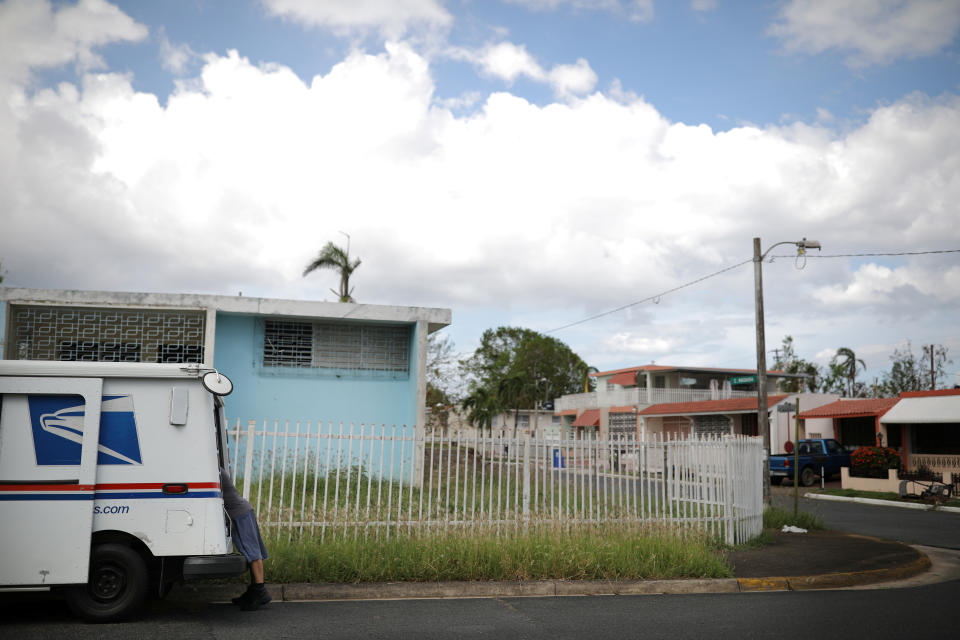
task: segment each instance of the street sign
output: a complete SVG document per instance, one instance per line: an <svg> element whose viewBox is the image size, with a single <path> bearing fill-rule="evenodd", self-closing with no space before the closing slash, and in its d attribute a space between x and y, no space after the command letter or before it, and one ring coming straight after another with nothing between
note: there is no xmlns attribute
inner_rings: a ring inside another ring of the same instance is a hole
<svg viewBox="0 0 960 640"><path fill-rule="evenodd" d="M781 413L796 412L796 405L792 403L788 402L784 402L777 405L777 411Z"/></svg>
<svg viewBox="0 0 960 640"><path fill-rule="evenodd" d="M753 383L757 381L757 375L751 375L749 376L744 376L734 377L730 379L731 385L746 384Z"/></svg>

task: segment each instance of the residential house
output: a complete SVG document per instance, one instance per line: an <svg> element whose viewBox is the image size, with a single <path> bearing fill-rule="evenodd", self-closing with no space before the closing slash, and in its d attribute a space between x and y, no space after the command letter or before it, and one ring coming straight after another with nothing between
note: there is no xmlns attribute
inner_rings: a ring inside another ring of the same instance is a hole
<svg viewBox="0 0 960 640"><path fill-rule="evenodd" d="M451 312L447 309L290 300L228 296L0 288L0 359L160 362L192 364L217 368L233 380L235 392L226 399L226 415L232 421L285 419L386 424L409 429L424 424L427 335L451 323Z"/></svg>
<svg viewBox="0 0 960 640"><path fill-rule="evenodd" d="M901 455L904 470L914 471L922 467L938 473L960 474L960 389L933 391L905 392L894 398L866 399L845 399L800 413L801 420L829 419L834 422L838 439L845 445L870 446L879 444L897 449Z"/></svg>
<svg viewBox="0 0 960 640"><path fill-rule="evenodd" d="M757 416L758 405L757 394L758 377L756 370L666 366L652 364L595 373L597 391L563 396L555 400L555 412L564 419L565 431L575 438L592 435L602 438L630 435L653 434L677 437L726 434L759 435ZM768 407L771 414L771 448L777 450L792 437L791 421L795 419L797 398L801 407L815 407L835 400L838 396L830 394L788 394L775 392L779 381L803 376L770 370L767 374Z"/></svg>

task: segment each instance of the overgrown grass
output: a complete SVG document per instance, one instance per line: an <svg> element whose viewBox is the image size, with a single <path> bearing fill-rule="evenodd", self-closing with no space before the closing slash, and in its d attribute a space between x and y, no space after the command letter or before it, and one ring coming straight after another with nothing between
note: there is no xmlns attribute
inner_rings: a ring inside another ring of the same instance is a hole
<svg viewBox="0 0 960 640"><path fill-rule="evenodd" d="M731 577L732 573L717 542L703 535L691 533L681 536L664 529L609 524L568 527L542 526L509 536L497 535L495 530L455 531L375 538L363 536L330 540L321 543L315 537L289 541L285 535L268 537L267 543L271 556L267 566L270 581L283 582L323 582L346 583L397 581L469 581L566 579L603 580Z"/></svg>
<svg viewBox="0 0 960 640"><path fill-rule="evenodd" d="M822 530L826 528L824 523L817 515L803 511L799 511L796 515L790 510L774 507L768 507L764 510L763 519L763 525L764 529L782 529L783 525L788 525L803 528L809 530Z"/></svg>

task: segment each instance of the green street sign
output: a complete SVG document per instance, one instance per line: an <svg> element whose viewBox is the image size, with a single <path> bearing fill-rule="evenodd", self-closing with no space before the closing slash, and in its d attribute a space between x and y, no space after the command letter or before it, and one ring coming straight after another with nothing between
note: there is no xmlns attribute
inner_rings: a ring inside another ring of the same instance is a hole
<svg viewBox="0 0 960 640"><path fill-rule="evenodd" d="M749 376L744 376L734 377L730 379L731 386L732 385L747 384L757 382L757 375L751 375Z"/></svg>

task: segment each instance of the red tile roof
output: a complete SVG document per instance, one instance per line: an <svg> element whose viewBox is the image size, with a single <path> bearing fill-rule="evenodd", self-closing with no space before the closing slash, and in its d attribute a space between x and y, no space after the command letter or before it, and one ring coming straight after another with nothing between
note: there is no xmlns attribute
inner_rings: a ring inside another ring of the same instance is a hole
<svg viewBox="0 0 960 640"><path fill-rule="evenodd" d="M872 398L868 399L842 399L798 414L801 419L820 418L833 418L863 416L881 416L901 400L898 398Z"/></svg>
<svg viewBox="0 0 960 640"><path fill-rule="evenodd" d="M960 389L945 389L941 390L933 390L909 392L900 392L900 398L930 397L937 396L943 396L960 395Z"/></svg>
<svg viewBox="0 0 960 640"><path fill-rule="evenodd" d="M637 386L636 377L636 371L630 371L618 373L611 377L606 382L623 386Z"/></svg>
<svg viewBox="0 0 960 640"><path fill-rule="evenodd" d="M626 406L618 406L610 407L609 413L633 413L637 406L631 405Z"/></svg>
<svg viewBox="0 0 960 640"><path fill-rule="evenodd" d="M646 416L681 415L721 413L743 413L758 410L758 401L756 397L719 400L656 404L640 411L639 415ZM786 398L786 394L768 396L768 406L772 406Z"/></svg>
<svg viewBox="0 0 960 640"><path fill-rule="evenodd" d="M587 409L574 420L572 426L599 426L600 413L600 409Z"/></svg>
<svg viewBox="0 0 960 640"><path fill-rule="evenodd" d="M577 415L577 410L575 409L571 409L567 410L555 411L554 415L562 416L573 415L573 416Z"/></svg>

